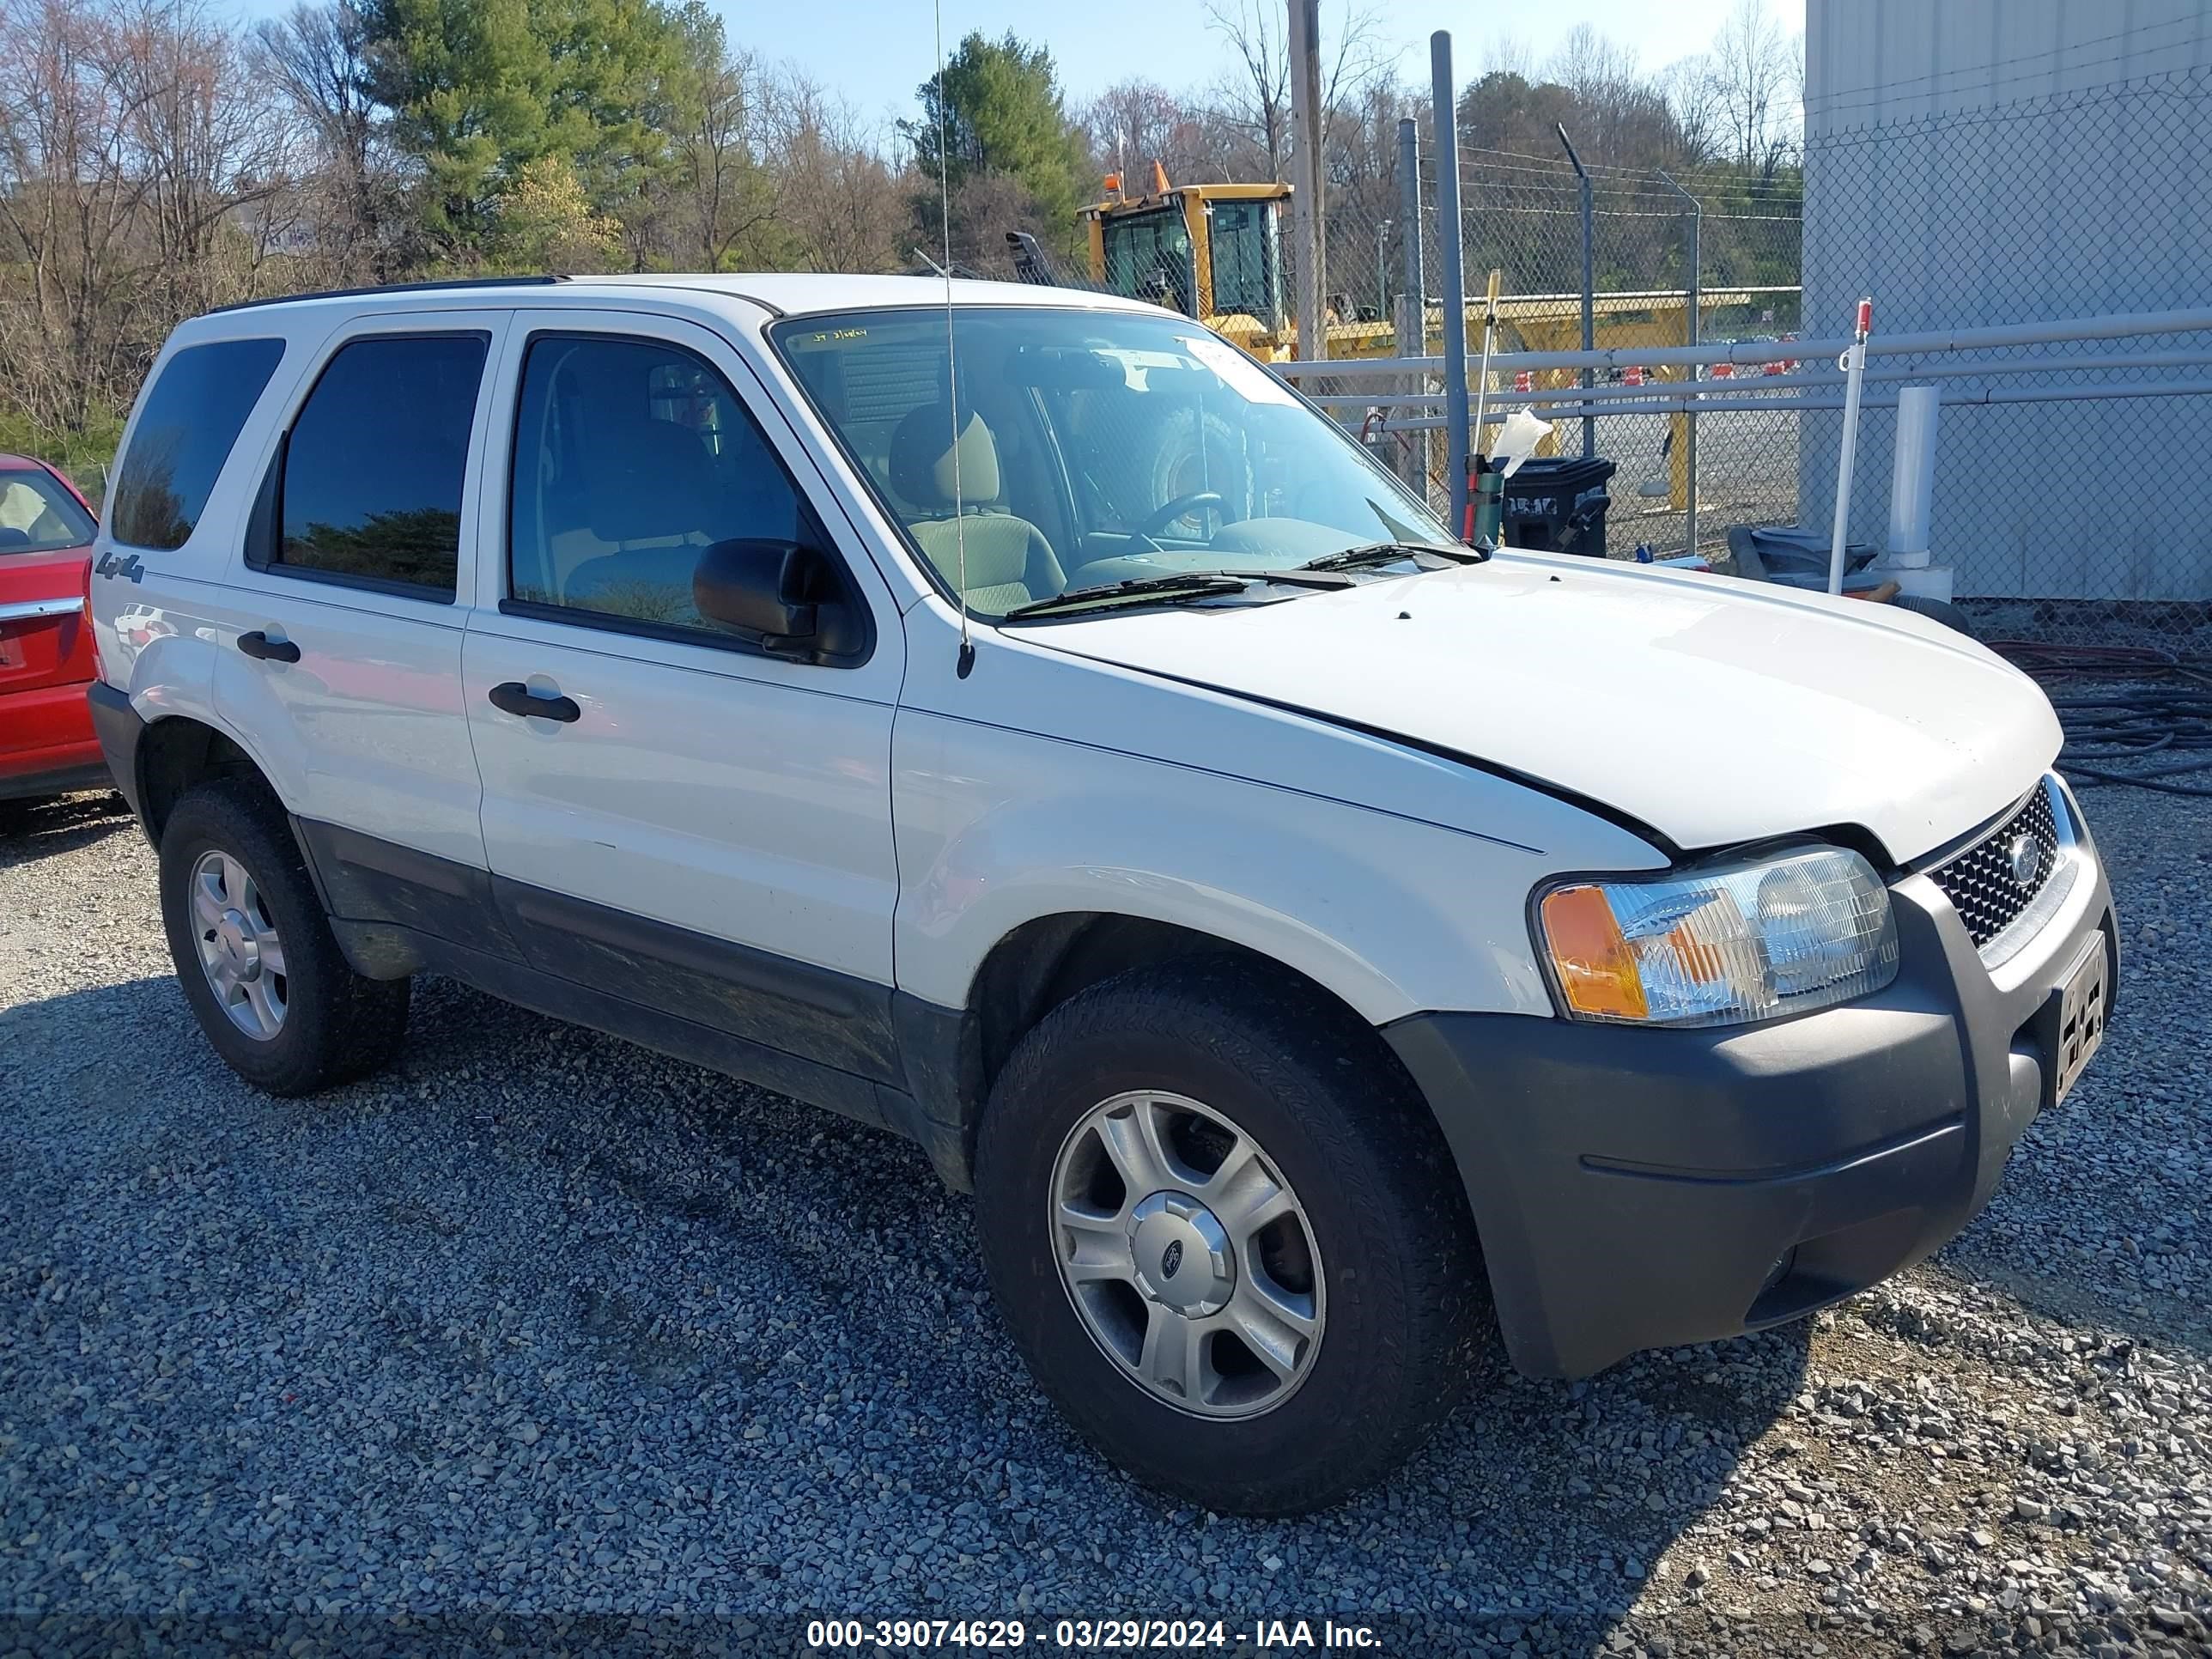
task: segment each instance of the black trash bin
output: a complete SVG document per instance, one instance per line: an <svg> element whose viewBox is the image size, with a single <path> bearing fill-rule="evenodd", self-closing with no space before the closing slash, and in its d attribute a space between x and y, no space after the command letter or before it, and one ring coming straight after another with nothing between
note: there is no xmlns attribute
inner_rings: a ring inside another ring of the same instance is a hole
<svg viewBox="0 0 2212 1659"><path fill-rule="evenodd" d="M1606 555L1606 519L1610 502L1607 483L1616 470L1616 464L1600 457L1530 458L1502 483L1502 539L1507 546L1597 556Z"/></svg>

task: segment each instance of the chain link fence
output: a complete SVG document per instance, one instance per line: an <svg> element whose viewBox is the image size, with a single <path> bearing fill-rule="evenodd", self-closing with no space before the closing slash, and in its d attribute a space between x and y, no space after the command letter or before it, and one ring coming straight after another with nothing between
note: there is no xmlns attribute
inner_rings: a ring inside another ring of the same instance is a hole
<svg viewBox="0 0 2212 1659"><path fill-rule="evenodd" d="M1881 336L2183 309L2212 299L2212 71L2195 70L1900 121L1814 132L1801 169L1682 178L1698 201L1701 334L1708 343L1845 333L1857 298L1871 295ZM1957 594L1990 633L2066 643L2157 639L2202 651L2212 626L2212 333L2200 331L2079 340L1873 360L1848 519L1850 539L1880 547L1886 537L1898 387L1940 376L1943 398L1930 535L1936 558L1953 566ZM1698 551L1723 557L1730 525L1795 522L1825 532L1831 523L1841 425L1832 363L1787 362L1697 369ZM1508 338L1528 351L1579 345L1583 225L1579 181L1565 161L1462 149L1459 168L1468 288L1492 265L1504 270ZM1596 345L1682 340L1690 206L1656 178L1591 168L1589 229ZM1685 416L1640 412L1624 399L1594 420L1596 453L1615 462L1611 551L1676 553L1685 547ZM1492 395L1570 380L1575 371L1508 369L1492 380ZM1578 313L1565 320L1540 314L1545 296L1565 293ZM1674 291L1640 313L1638 291ZM1578 449L1581 434L1563 422L1561 447Z"/></svg>
<svg viewBox="0 0 2212 1659"><path fill-rule="evenodd" d="M2149 76L1982 108L1819 131L1807 143L1806 292L1815 313L1840 320L1860 293L1873 295L1883 332L2177 309L2212 301L2212 69ZM2212 616L2212 331L2069 343L1979 354L1989 372L1945 383L1930 539L1956 567L1958 590L1997 632L2070 644L2136 635L2203 650ZM1806 416L1802 510L1825 522L1832 511L1838 416ZM1854 488L1849 514L1853 537L1879 540L1885 521L1889 470L1879 465ZM1874 410L1861 431L1861 456L1886 455L1894 411Z"/></svg>

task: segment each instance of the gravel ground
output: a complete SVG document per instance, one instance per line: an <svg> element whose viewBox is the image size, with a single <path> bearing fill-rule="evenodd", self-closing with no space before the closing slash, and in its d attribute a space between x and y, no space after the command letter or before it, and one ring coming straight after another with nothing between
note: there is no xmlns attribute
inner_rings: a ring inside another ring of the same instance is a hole
<svg viewBox="0 0 2212 1659"><path fill-rule="evenodd" d="M2112 1036L2071 1102L2030 1131L1991 1209L1935 1262L1789 1331L1639 1358L1583 1385L1529 1382L1491 1359L1455 1419L1392 1486L1304 1522L1258 1523L1192 1513L1139 1491L1074 1442L1030 1385L990 1308L968 1212L900 1142L437 981L418 987L412 1043L398 1071L306 1104L256 1096L213 1059L169 976L144 843L102 797L43 808L0 839L0 1648L155 1650L155 1639L273 1652L799 1646L798 1615L1196 1614L1370 1620L1391 1652L2206 1652L2212 1619L2212 1107L2209 1109L2212 816L2197 804L2102 789L2087 801L2120 895L2129 948Z"/></svg>

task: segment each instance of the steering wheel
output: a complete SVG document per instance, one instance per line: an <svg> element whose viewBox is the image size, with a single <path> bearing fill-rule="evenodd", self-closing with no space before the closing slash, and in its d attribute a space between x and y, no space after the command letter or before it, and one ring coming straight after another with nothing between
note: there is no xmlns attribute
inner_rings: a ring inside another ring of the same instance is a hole
<svg viewBox="0 0 2212 1659"><path fill-rule="evenodd" d="M1222 495L1212 490L1200 490L1178 496L1163 504L1133 532L1148 541L1152 541L1171 524L1201 507L1222 508L1226 505Z"/></svg>

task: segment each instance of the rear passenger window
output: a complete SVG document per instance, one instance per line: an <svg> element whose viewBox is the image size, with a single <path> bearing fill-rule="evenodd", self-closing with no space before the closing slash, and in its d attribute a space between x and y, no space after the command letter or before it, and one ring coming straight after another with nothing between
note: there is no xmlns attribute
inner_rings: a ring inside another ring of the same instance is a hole
<svg viewBox="0 0 2212 1659"><path fill-rule="evenodd" d="M189 538L241 428L284 353L282 339L256 338L212 343L183 349L171 357L146 395L107 507L115 541L149 550L174 550Z"/></svg>
<svg viewBox="0 0 2212 1659"><path fill-rule="evenodd" d="M331 358L296 419L286 443L277 495L277 567L409 592L449 603L455 597L460 519L468 446L489 337L470 334L374 337L351 341Z"/></svg>
<svg viewBox="0 0 2212 1659"><path fill-rule="evenodd" d="M589 612L640 624L721 633L701 617L692 600L693 574L702 550L724 538L799 540L804 510L796 489L729 386L709 363L672 344L610 337L553 335L533 338L526 360L518 407L510 515L511 593L517 602Z"/></svg>

